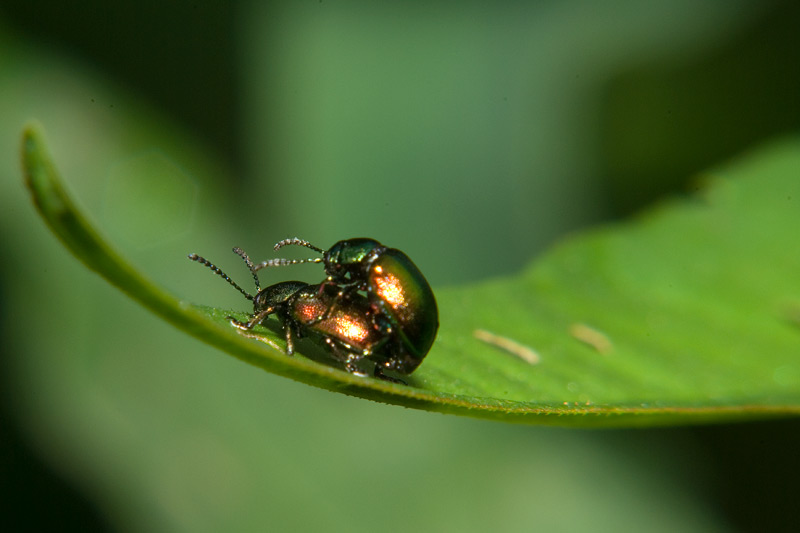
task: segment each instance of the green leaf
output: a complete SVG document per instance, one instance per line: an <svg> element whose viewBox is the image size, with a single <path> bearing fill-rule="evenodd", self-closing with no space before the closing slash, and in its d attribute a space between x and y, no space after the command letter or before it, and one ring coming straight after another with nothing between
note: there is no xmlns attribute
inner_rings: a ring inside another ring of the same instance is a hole
<svg viewBox="0 0 800 533"><path fill-rule="evenodd" d="M139 273L107 244L66 192L50 159L39 126L31 125L24 132L22 157L27 183L37 208L53 232L87 266L173 325L255 366L318 387L378 401L433 411L518 422L584 426L679 424L799 414L800 403L800 254L793 244L800 223L800 142L793 140L774 145L707 176L710 186L694 198L667 203L635 221L601 229L572 239L552 250L519 276L470 286L437 291L441 325L437 343L406 386L352 375L322 362L319 348L300 343L299 352L314 357L286 356L279 327L262 328L257 340L245 338L227 323L228 311L194 305L170 295Z"/></svg>

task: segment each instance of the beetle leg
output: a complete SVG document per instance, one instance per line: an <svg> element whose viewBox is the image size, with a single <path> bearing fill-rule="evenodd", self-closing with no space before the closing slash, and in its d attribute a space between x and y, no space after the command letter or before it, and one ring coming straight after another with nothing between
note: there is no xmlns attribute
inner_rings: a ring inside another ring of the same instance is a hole
<svg viewBox="0 0 800 533"><path fill-rule="evenodd" d="M383 366L376 364L373 375L377 378L385 381L407 385L407 383L403 380L386 375L383 372Z"/></svg>
<svg viewBox="0 0 800 533"><path fill-rule="evenodd" d="M322 282L319 286L318 292L318 296L322 296L326 287L329 286L336 286L336 283L330 278L328 278Z"/></svg>
<svg viewBox="0 0 800 533"><path fill-rule="evenodd" d="M226 317L232 325L243 331L250 331L257 325L261 324L269 315L275 313L277 310L275 306L270 306L251 316L249 322L242 322L230 316ZM294 351L294 340L290 323L286 323L284 318L283 326L286 342L286 351L287 355L293 355Z"/></svg>
<svg viewBox="0 0 800 533"><path fill-rule="evenodd" d="M231 324L236 327L243 330L252 330L255 326L259 324L271 314L275 312L275 307L268 307L253 315L248 322L242 322L232 317L225 317L230 320Z"/></svg>
<svg viewBox="0 0 800 533"><path fill-rule="evenodd" d="M385 381L407 385L407 382L403 381L403 380L386 375L382 372L388 367L383 363L376 363L374 369L373 376L377 378ZM371 351L380 353L381 349L389 342L391 341L391 337L385 336L371 347Z"/></svg>
<svg viewBox="0 0 800 533"><path fill-rule="evenodd" d="M363 376L368 375L362 370L358 367L357 363L361 360L362 356L361 354L352 352L347 355L344 362L346 371L356 375Z"/></svg>
<svg viewBox="0 0 800 533"><path fill-rule="evenodd" d="M334 339L326 336L325 341L329 345L332 357L342 363L343 362L346 372L362 376L367 375L356 365L360 360L365 357L365 353L354 351L342 345Z"/></svg>
<svg viewBox="0 0 800 533"><path fill-rule="evenodd" d="M287 355L293 355L294 351L294 344L291 327L289 324L284 324L285 337L286 341L286 351Z"/></svg>

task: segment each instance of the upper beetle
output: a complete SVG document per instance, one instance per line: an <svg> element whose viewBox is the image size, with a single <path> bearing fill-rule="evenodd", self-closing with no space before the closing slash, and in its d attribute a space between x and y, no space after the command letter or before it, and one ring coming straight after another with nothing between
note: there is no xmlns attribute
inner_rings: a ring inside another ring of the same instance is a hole
<svg viewBox="0 0 800 533"><path fill-rule="evenodd" d="M412 372L421 362L434 342L438 328L438 310L434 294L424 276L407 255L398 249L389 248L374 239L356 238L339 241L327 250L323 250L304 240L293 238L278 242L275 246L275 251L287 245L301 245L322 254L321 258L301 260L271 259L254 266L254 271L267 267L309 262L323 262L328 279L326 283L340 285L342 297L348 298L359 291L365 291L376 318L376 323L383 333L393 337L398 345L398 353L402 352L402 363L398 363L398 370L407 374Z"/></svg>

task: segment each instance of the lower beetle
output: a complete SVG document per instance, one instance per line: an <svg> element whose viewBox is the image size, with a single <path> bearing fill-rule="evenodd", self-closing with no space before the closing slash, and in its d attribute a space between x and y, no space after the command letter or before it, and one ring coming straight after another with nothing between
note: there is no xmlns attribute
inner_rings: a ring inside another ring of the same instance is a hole
<svg viewBox="0 0 800 533"><path fill-rule="evenodd" d="M280 241L273 247L276 251L286 245L300 245L320 253L323 257L300 260L274 259L255 265L253 271L268 267L310 262L323 263L328 277L326 283L340 286L343 299L352 298L360 291L364 291L376 316L381 316L380 325L384 334L394 337L399 343L407 361L403 368L403 373L411 373L421 362L434 342L438 328L438 310L433 292L424 276L407 255L400 250L386 247L374 239L356 238L339 241L327 250L323 250L304 240L293 238Z"/></svg>
<svg viewBox="0 0 800 533"><path fill-rule="evenodd" d="M248 332L274 313L281 321L286 339L286 353L293 355L295 338L309 337L317 342L324 342L334 358L340 361L348 372L363 374L358 364L364 359L375 362L374 376L389 381L399 381L384 374L385 369L408 374L406 368L416 368L404 353L394 338L385 334L385 328L381 323L382 319L374 314L367 298L359 294L343 299L334 285L312 285L299 281L286 281L261 289L254 266L245 252L235 247L234 252L241 256L250 269L255 281L257 292L255 296L248 293L229 278L224 272L204 258L194 254L189 255L190 259L204 264L227 281L254 304L254 311L249 320L244 322L228 317L234 326Z"/></svg>

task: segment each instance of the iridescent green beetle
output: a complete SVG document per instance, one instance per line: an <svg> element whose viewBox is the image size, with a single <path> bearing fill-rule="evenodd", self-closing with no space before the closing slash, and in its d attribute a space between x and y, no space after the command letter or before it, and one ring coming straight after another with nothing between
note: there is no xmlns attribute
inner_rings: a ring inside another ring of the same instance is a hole
<svg viewBox="0 0 800 533"><path fill-rule="evenodd" d="M424 276L407 255L399 250L386 247L374 239L358 238L339 241L327 250L323 250L304 240L293 238L278 242L275 246L275 251L287 245L300 245L320 253L323 257L301 260L271 259L255 266L255 270L268 267L310 262L323 263L328 277L322 286L333 284L339 286L341 298L347 299L364 290L373 312L375 325L385 337L391 347L383 352L392 355L380 364L387 368L408 375L417 368L432 346L439 326L437 305L433 292Z"/></svg>

